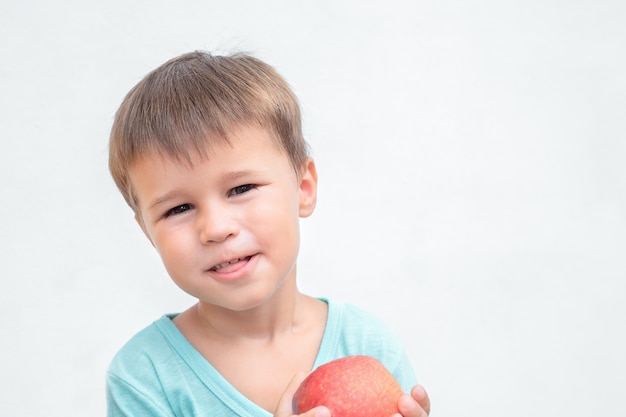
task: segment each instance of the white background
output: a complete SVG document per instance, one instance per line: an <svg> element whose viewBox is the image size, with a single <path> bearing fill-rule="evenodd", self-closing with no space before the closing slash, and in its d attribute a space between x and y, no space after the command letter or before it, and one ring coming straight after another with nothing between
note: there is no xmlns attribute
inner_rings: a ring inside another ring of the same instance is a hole
<svg viewBox="0 0 626 417"><path fill-rule="evenodd" d="M622 1L563 0L351 1L14 1L2 0L0 7L0 219L0 416L96 416L105 414L104 377L110 358L130 336L164 313L182 310L193 301L168 280L157 256L136 225L107 172L107 139L113 115L124 94L147 72L173 56L196 49L246 50L274 65L289 81L302 102L305 130L320 171L319 206L313 217L304 221L299 280L304 291L362 305L385 319L403 338L418 375L432 396L434 416L625 416L626 360L626 4Z"/></svg>

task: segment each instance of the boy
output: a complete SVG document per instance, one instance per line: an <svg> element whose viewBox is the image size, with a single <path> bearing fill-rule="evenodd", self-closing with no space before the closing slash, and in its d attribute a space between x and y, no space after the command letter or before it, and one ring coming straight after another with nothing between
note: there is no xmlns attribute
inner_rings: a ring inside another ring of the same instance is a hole
<svg viewBox="0 0 626 417"><path fill-rule="evenodd" d="M114 358L107 377L108 416L291 416L291 397L307 371L333 359L356 353L378 357L409 393L398 399L404 417L425 417L429 411L429 399L421 386L414 386L414 375L399 341L382 323L358 308L300 294L296 284L296 261L299 245L299 218L310 216L316 205L317 173L302 136L299 104L285 81L268 65L247 55L218 56L197 52L176 57L150 73L128 93L115 117L110 140L110 169L116 184L134 212L138 224L161 257L169 275L178 286L199 301L181 314L164 316L132 338ZM303 416L329 416L329 410L320 406Z"/></svg>

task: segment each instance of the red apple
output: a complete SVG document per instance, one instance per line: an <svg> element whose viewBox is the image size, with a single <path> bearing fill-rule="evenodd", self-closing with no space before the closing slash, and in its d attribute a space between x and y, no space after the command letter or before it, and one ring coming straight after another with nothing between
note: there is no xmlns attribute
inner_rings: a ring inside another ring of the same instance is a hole
<svg viewBox="0 0 626 417"><path fill-rule="evenodd" d="M392 375L377 359L367 356L358 355L346 357L329 362L317 368L303 381L294 395L292 403L293 410L296 414L300 414L320 405L326 406L331 412L332 417L389 417L398 412L398 401L403 392L402 388Z"/></svg>

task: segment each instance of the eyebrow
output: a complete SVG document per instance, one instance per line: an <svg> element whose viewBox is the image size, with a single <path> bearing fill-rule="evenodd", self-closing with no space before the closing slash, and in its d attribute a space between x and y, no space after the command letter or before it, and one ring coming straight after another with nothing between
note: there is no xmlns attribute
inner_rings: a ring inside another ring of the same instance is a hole
<svg viewBox="0 0 626 417"><path fill-rule="evenodd" d="M178 190L175 190L168 192L165 194L154 199L148 206L148 210L150 210L163 203L164 202L174 198L178 193Z"/></svg>
<svg viewBox="0 0 626 417"><path fill-rule="evenodd" d="M239 171L235 171L227 173L223 178L225 180L235 180L251 175L258 174L261 172L259 171L245 170L241 170Z"/></svg>

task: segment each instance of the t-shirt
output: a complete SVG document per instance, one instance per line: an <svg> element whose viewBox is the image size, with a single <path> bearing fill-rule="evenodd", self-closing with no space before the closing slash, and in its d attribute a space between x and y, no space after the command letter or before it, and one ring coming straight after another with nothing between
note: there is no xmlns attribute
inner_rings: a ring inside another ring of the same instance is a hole
<svg viewBox="0 0 626 417"><path fill-rule="evenodd" d="M194 348L172 322L173 315L165 315L138 333L125 344L112 361L107 378L108 417L129 416L137 417L186 416L228 416L267 417L272 415L250 400L238 391ZM351 355L370 355L381 361L402 386L405 392L409 392L416 382L412 368L398 337L384 324L371 314L356 306L323 300L328 303L328 313L326 325L314 368L335 359Z"/></svg>

